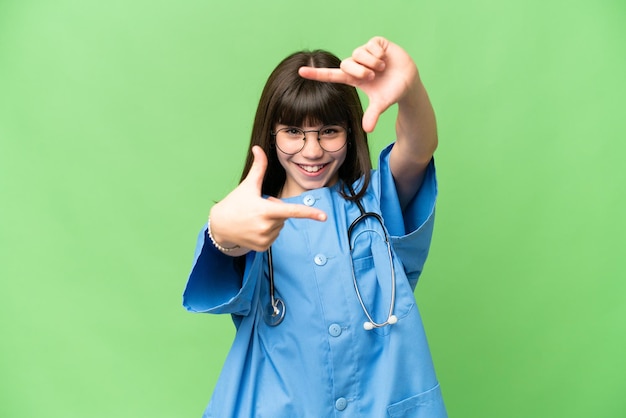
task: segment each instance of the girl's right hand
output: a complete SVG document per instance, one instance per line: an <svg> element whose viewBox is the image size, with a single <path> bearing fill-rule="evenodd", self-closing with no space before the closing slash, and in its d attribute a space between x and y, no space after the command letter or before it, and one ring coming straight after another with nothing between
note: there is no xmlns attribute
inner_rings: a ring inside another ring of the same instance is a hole
<svg viewBox="0 0 626 418"><path fill-rule="evenodd" d="M252 150L254 157L254 161L246 178L230 193L222 200L213 206L210 212L210 224L212 237L218 244L225 248L240 247L226 253L232 256L240 256L252 250L257 251L266 251L276 239L287 218L306 218L324 222L328 216L322 211L305 205L285 203L273 197L263 198L261 192L262 184L268 162L264 151L258 146L254 146Z"/></svg>

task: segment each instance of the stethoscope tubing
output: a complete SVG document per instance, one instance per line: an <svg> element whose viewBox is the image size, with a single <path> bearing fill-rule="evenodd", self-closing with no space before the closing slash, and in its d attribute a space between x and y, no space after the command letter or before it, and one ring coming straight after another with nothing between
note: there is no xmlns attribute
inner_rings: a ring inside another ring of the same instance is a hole
<svg viewBox="0 0 626 418"><path fill-rule="evenodd" d="M378 214L374 212L365 212L359 203L359 207L362 211L361 215L354 220L348 229L348 239L351 253L353 249L352 242L352 231L357 224L369 217L374 218L379 222L384 233L384 239L387 249L388 256L390 264L391 278L391 290L390 305L387 318L384 322L376 322L365 305L360 290L354 269L353 263L351 262L353 283L356 295L364 313L368 320L363 325L366 330L370 330L374 328L378 328L397 323L397 318L393 312L395 307L396 285L395 269L393 263L393 257L389 237L385 229L382 217Z"/></svg>
<svg viewBox="0 0 626 418"><path fill-rule="evenodd" d="M270 300L270 304L266 306L264 313L264 319L267 324L271 326L277 326L283 321L286 311L286 306L283 300L275 297L273 265L273 259L271 250L271 246L267 251L268 263L269 288Z"/></svg>
<svg viewBox="0 0 626 418"><path fill-rule="evenodd" d="M396 279L390 240L382 218L378 213L365 211L360 201L356 201L357 205L361 213L349 226L347 232L350 254L353 250L352 241L352 234L355 227L362 221L368 218L373 218L377 220L383 230L386 245L390 264L391 278L391 291L390 304L387 319L383 322L376 322L365 305L360 290L354 269L354 264L351 259L351 269L354 289L360 305L368 321L364 322L363 326L365 330L370 330L374 328L379 328L397 323L397 318L394 314L396 291ZM278 326L284 319L286 311L286 305L282 299L275 297L275 288L272 251L270 246L267 251L269 287L270 302L265 308L263 316L266 323L271 326Z"/></svg>

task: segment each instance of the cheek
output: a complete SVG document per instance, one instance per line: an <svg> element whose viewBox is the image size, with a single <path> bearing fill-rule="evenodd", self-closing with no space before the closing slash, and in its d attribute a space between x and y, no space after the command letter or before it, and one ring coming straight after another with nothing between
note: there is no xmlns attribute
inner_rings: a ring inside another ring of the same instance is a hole
<svg viewBox="0 0 626 418"><path fill-rule="evenodd" d="M337 162L338 162L337 166L340 167L342 166L345 161L347 155L347 151L345 150L344 150L341 155L337 157Z"/></svg>
<svg viewBox="0 0 626 418"><path fill-rule="evenodd" d="M288 165L289 157L279 152L276 153L277 157L277 158L281 166L285 169L287 169Z"/></svg>

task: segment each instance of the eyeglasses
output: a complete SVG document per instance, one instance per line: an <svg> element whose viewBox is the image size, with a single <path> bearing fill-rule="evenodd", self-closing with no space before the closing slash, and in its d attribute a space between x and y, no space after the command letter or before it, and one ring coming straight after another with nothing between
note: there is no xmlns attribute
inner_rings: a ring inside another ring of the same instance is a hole
<svg viewBox="0 0 626 418"><path fill-rule="evenodd" d="M343 148L347 142L347 132L344 127L337 125L327 125L318 130L305 130L295 127L287 127L271 133L275 138L277 148L282 152L289 155L293 155L299 153L304 147L306 143L306 134L312 132L317 133L318 143L323 150L329 152L336 152Z"/></svg>

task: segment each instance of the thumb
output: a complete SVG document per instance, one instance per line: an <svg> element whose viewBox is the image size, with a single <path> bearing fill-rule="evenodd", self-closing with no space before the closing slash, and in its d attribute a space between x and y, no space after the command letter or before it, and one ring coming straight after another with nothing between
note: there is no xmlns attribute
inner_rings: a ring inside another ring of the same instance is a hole
<svg viewBox="0 0 626 418"><path fill-rule="evenodd" d="M244 181L246 183L248 183L260 191L261 190L263 181L268 164L268 160L266 155L263 149L255 144L252 149L254 159L249 171Z"/></svg>
<svg viewBox="0 0 626 418"><path fill-rule="evenodd" d="M376 102L372 102L367 108L363 116L362 123L363 130L369 133L373 131L378 121L379 117L385 109L381 108Z"/></svg>

